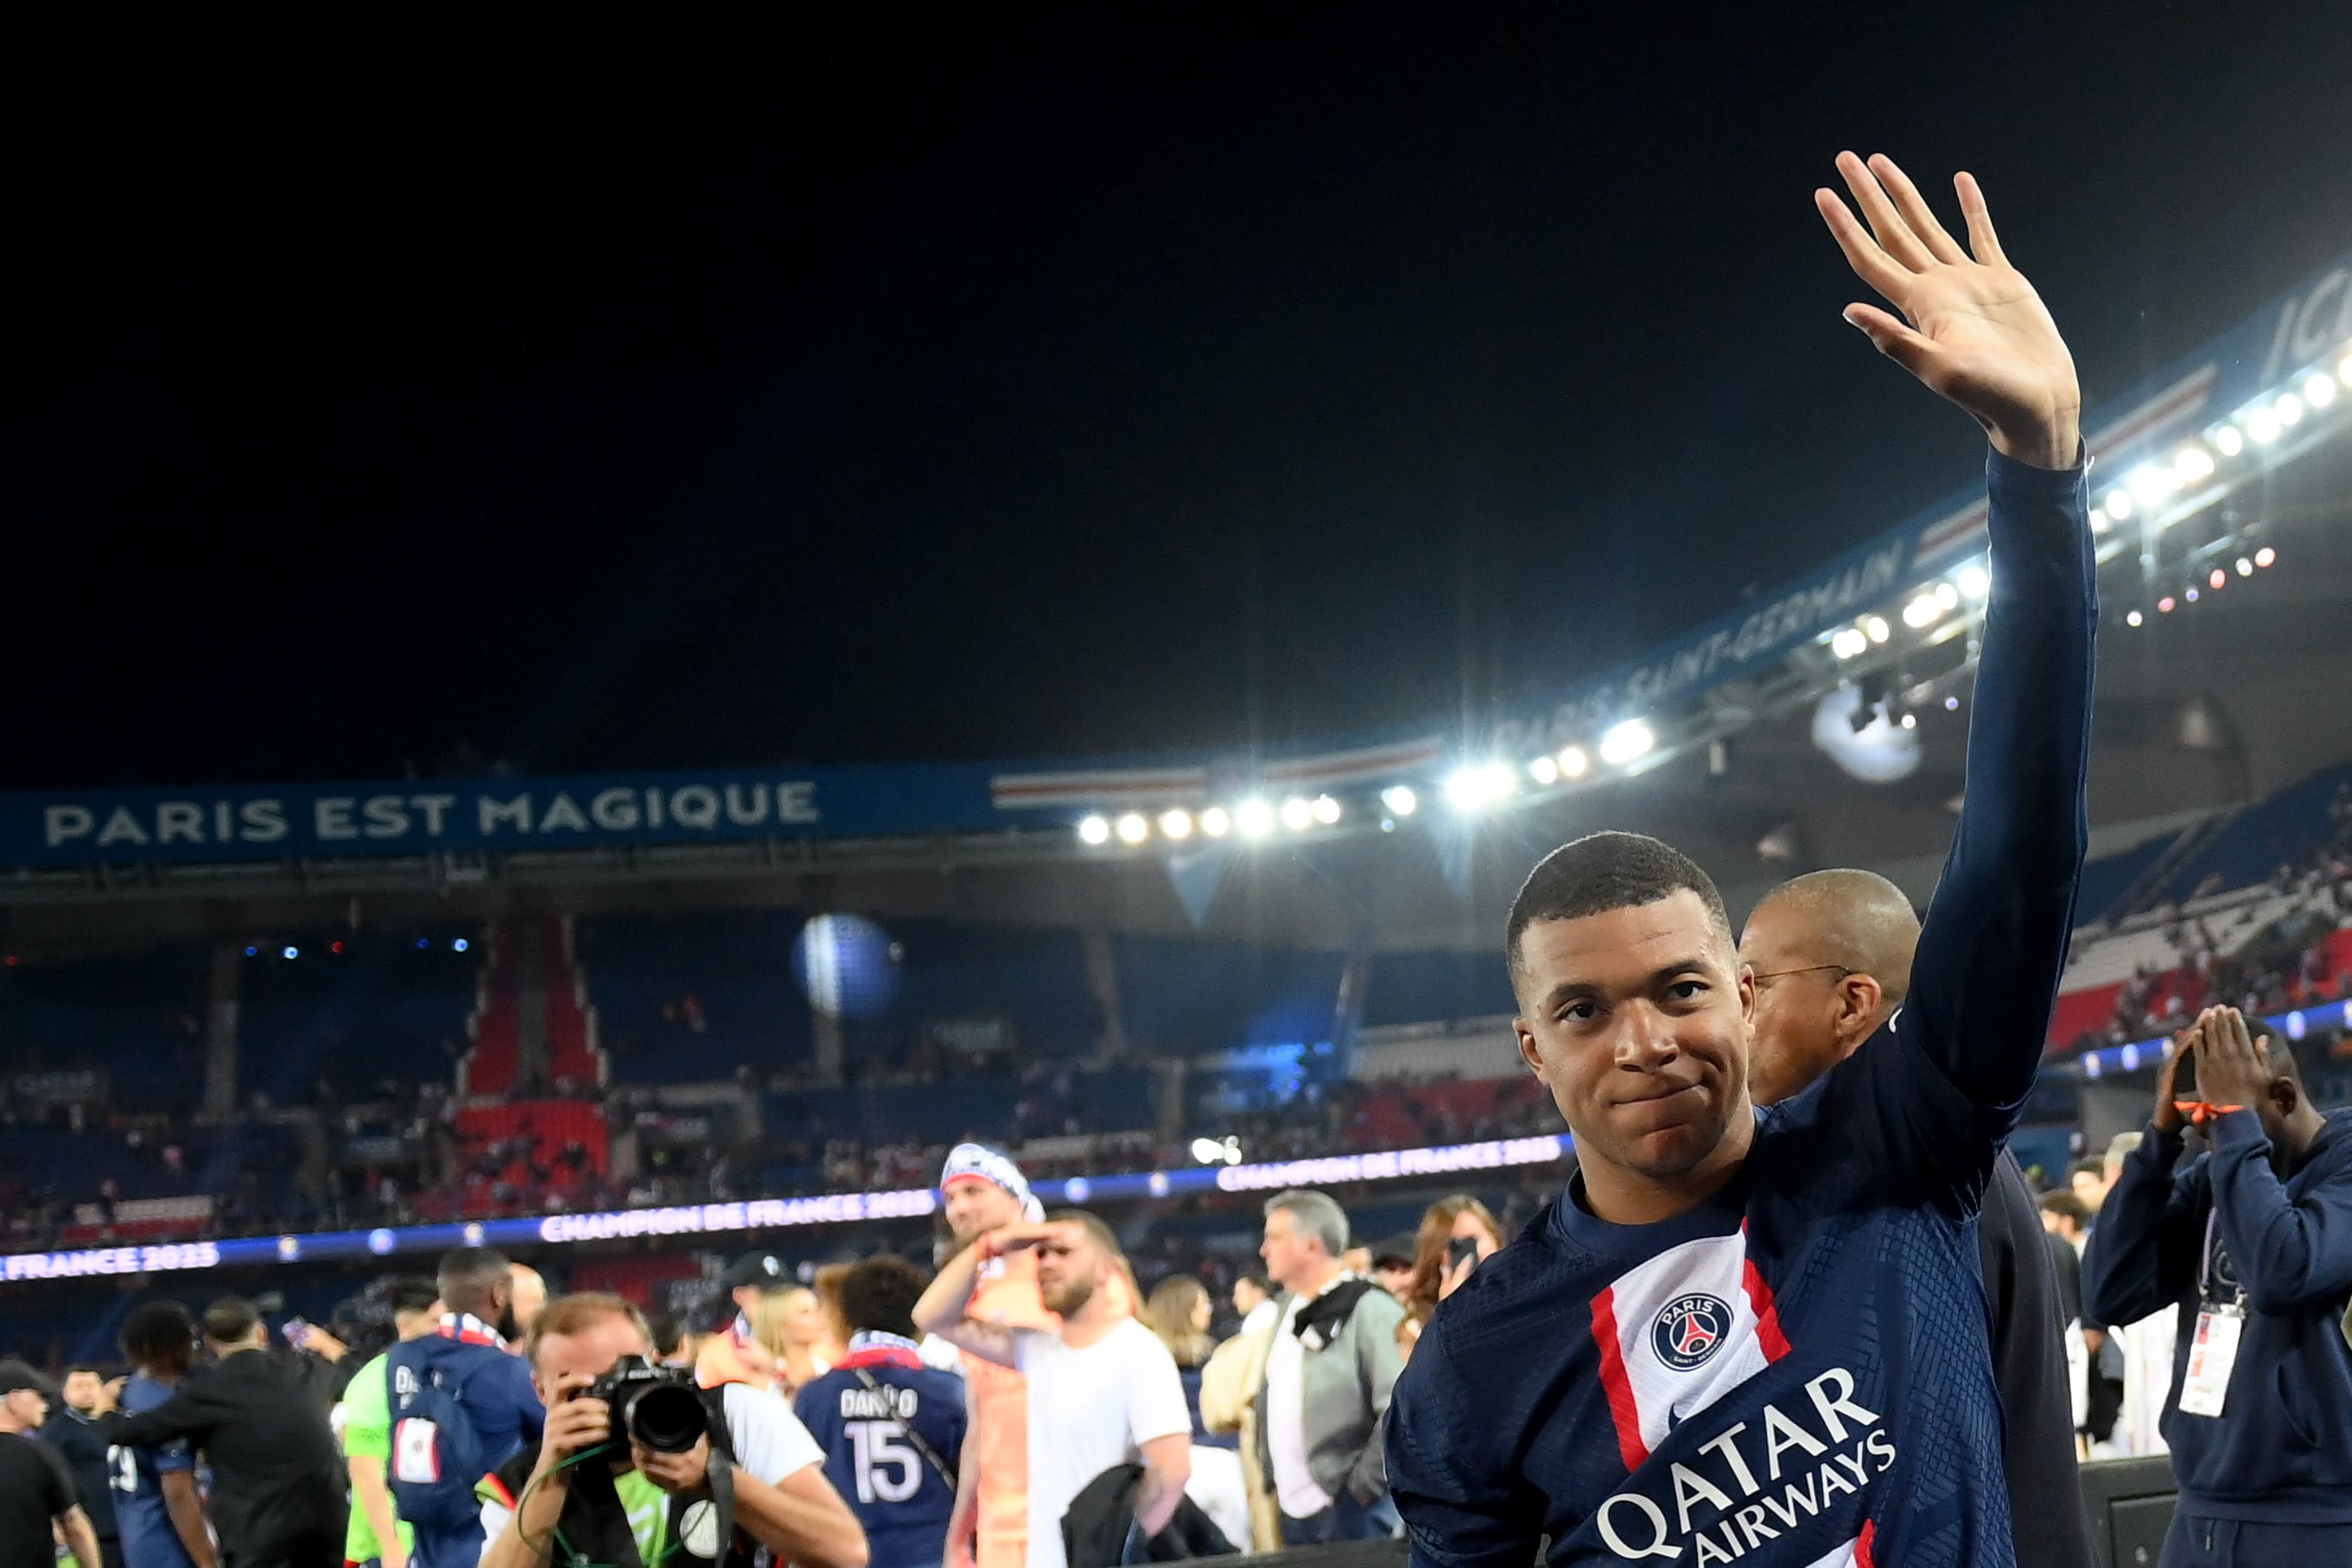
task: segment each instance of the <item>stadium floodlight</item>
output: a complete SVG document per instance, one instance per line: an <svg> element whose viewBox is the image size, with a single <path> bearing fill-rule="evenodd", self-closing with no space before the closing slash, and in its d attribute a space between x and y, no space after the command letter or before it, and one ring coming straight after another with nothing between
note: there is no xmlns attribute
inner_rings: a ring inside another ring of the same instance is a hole
<svg viewBox="0 0 2352 1568"><path fill-rule="evenodd" d="M1933 592L1921 592L1906 602L1902 612L1902 618L1906 625L1916 630L1928 626L1942 615L1944 607Z"/></svg>
<svg viewBox="0 0 2352 1568"><path fill-rule="evenodd" d="M1315 821L1326 826L1335 824L1340 821L1343 811L1340 801L1327 793L1317 797L1311 803L1310 809Z"/></svg>
<svg viewBox="0 0 2352 1568"><path fill-rule="evenodd" d="M2159 503L2179 488L2179 483L2170 471L2152 462L2140 464L2126 478L2126 483L2135 499L2143 505L2152 507Z"/></svg>
<svg viewBox="0 0 2352 1568"><path fill-rule="evenodd" d="M1906 730L1916 729L1917 722L1916 714L1907 711L1901 715L1899 722L1900 727Z"/></svg>
<svg viewBox="0 0 2352 1568"><path fill-rule="evenodd" d="M1862 627L1871 642L1883 644L1888 641L1891 635L1891 627L1882 616L1873 615L1866 618Z"/></svg>
<svg viewBox="0 0 2352 1568"><path fill-rule="evenodd" d="M1292 796L1284 800L1280 809L1280 820L1285 827L1293 831L1304 831L1311 826L1314 821L1313 810L1309 801L1305 797Z"/></svg>
<svg viewBox="0 0 2352 1568"><path fill-rule="evenodd" d="M1991 584L1990 573L1986 567L1974 561L1961 567L1956 574L1955 582L1959 593L1971 601L1983 601L1989 595Z"/></svg>
<svg viewBox="0 0 2352 1568"><path fill-rule="evenodd" d="M1590 768L1590 758L1582 747L1572 745L1563 747L1556 756L1562 777L1571 779L1581 779Z"/></svg>
<svg viewBox="0 0 2352 1568"><path fill-rule="evenodd" d="M1841 628L1831 639L1830 647L1834 656L1841 660L1851 659L1864 652L1868 645L1868 640L1864 633L1856 628Z"/></svg>
<svg viewBox="0 0 2352 1568"><path fill-rule="evenodd" d="M282 949L281 956L287 960L294 960L299 958L299 950L298 946L289 945Z"/></svg>
<svg viewBox="0 0 2352 1568"><path fill-rule="evenodd" d="M2256 444L2267 444L2276 439L2280 433L2280 423L2272 410L2259 409L2246 415L2245 425L2247 437Z"/></svg>
<svg viewBox="0 0 2352 1568"><path fill-rule="evenodd" d="M1957 712L1960 706L1960 698L1956 695L1948 695L1944 700L1944 706L1947 712Z"/></svg>
<svg viewBox="0 0 2352 1568"><path fill-rule="evenodd" d="M2273 404L2272 411L2281 427L2290 427L2299 423L2305 412L2305 405L2302 400L2293 392L2280 394Z"/></svg>
<svg viewBox="0 0 2352 1568"><path fill-rule="evenodd" d="M2176 601L2170 594L2159 598L2157 603L2157 608L2159 613L2170 613L2176 607Z"/></svg>
<svg viewBox="0 0 2352 1568"><path fill-rule="evenodd" d="M1419 802L1416 791L1410 786L1397 783L1382 790L1380 798L1386 810L1397 818L1410 817L1417 810Z"/></svg>
<svg viewBox="0 0 2352 1568"><path fill-rule="evenodd" d="M2108 517L2116 522L2127 520L2133 511L2132 498L2128 490L2119 486L2106 494L2102 508Z"/></svg>
<svg viewBox="0 0 2352 1568"><path fill-rule="evenodd" d="M1264 799L1253 798L1242 802L1234 810L1234 824L1244 838L1260 839L1271 831L1275 824L1275 814L1272 807Z"/></svg>
<svg viewBox="0 0 2352 1568"><path fill-rule="evenodd" d="M1559 768L1556 759L1548 754L1535 758L1527 766L1527 770L1532 779L1540 786L1549 786L1559 779Z"/></svg>
<svg viewBox="0 0 2352 1568"><path fill-rule="evenodd" d="M2234 565L2239 575L2242 577L2250 577L2255 570L2253 560L2242 555L2236 559Z"/></svg>
<svg viewBox="0 0 2352 1568"><path fill-rule="evenodd" d="M1212 806L1202 812L1197 822L1201 831L1206 836L1213 839L1223 839L1232 828L1232 819L1223 807Z"/></svg>
<svg viewBox="0 0 2352 1568"><path fill-rule="evenodd" d="M2336 394L2336 382L2326 372L2315 372L2305 380L2301 388L2302 400L2312 409L2321 409L2331 405Z"/></svg>
<svg viewBox="0 0 2352 1568"><path fill-rule="evenodd" d="M2125 619L2127 625L2134 628L2140 627L2144 622L2144 615L2137 608L2127 612Z"/></svg>
<svg viewBox="0 0 2352 1568"><path fill-rule="evenodd" d="M1181 841L1190 837L1194 826L1193 820L1189 812L1181 809L1170 809L1160 816L1158 824L1162 836L1170 840Z"/></svg>
<svg viewBox="0 0 2352 1568"><path fill-rule="evenodd" d="M2185 589L2183 597L2187 602L2194 603L2200 600L2200 590L2193 584Z"/></svg>
<svg viewBox="0 0 2352 1568"><path fill-rule="evenodd" d="M1613 727L1603 735L1599 748L1601 760L1612 766L1622 767L1629 764L1651 751L1655 746L1655 735L1650 726L1641 719L1628 719Z"/></svg>
<svg viewBox="0 0 2352 1568"><path fill-rule="evenodd" d="M1100 845L1108 842L1111 835L1111 825L1106 818L1098 814L1092 814L1081 820L1076 830L1082 841L1089 845Z"/></svg>
<svg viewBox="0 0 2352 1568"><path fill-rule="evenodd" d="M2218 591L2225 586L2228 580L2228 573L2222 569L2217 566L2210 572L2208 580L2210 588Z"/></svg>
<svg viewBox="0 0 2352 1568"><path fill-rule="evenodd" d="M1150 835L1150 823L1144 816L1138 812L1128 812L1118 818L1115 825L1116 833L1121 841L1130 846L1140 845Z"/></svg>
<svg viewBox="0 0 2352 1568"><path fill-rule="evenodd" d="M2234 424L2222 424L2212 433L2211 440L2214 446L2223 456L2235 457L2242 452L2244 444L2243 435Z"/></svg>
<svg viewBox="0 0 2352 1568"><path fill-rule="evenodd" d="M1190 1146L1192 1155L1197 1163L1203 1165L1216 1165L1224 1163L1224 1146L1218 1140L1204 1136L1193 1139Z"/></svg>
<svg viewBox="0 0 2352 1568"><path fill-rule="evenodd" d="M460 954L466 953L468 949L469 944L467 938L461 937L453 940L452 946L454 951Z"/></svg>
<svg viewBox="0 0 2352 1568"><path fill-rule="evenodd" d="M1937 601L1942 610L1948 612L1958 608L1960 599L1959 590L1950 581L1942 581L1935 585L1933 592Z"/></svg>
<svg viewBox="0 0 2352 1568"><path fill-rule="evenodd" d="M1444 794L1448 804L1456 810L1467 813L1481 810L1497 798L1491 794L1492 776L1487 766L1472 764L1457 768L1448 775L1444 785Z"/></svg>
<svg viewBox="0 0 2352 1568"><path fill-rule="evenodd" d="M2192 444L2183 447L2174 457L2173 472L2179 481L2184 484L2195 483L2210 476L2214 473L2216 465L2212 455L2201 444Z"/></svg>
<svg viewBox="0 0 2352 1568"><path fill-rule="evenodd" d="M2254 563L2258 568L2267 568L2275 562L2276 553L2273 547L2263 546L2256 551L2253 558Z"/></svg>

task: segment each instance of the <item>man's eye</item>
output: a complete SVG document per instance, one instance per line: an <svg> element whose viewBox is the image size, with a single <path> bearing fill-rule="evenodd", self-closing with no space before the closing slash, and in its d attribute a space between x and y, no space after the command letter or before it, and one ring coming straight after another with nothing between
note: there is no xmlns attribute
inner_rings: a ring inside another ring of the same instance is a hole
<svg viewBox="0 0 2352 1568"><path fill-rule="evenodd" d="M1669 995L1675 999L1685 1001L1695 1000L1708 988L1705 981L1694 979L1686 979L1675 982L1668 988Z"/></svg>
<svg viewBox="0 0 2352 1568"><path fill-rule="evenodd" d="M1570 1003L1559 1013L1559 1022L1580 1022L1588 1021L1597 1016L1597 1007L1588 999Z"/></svg>

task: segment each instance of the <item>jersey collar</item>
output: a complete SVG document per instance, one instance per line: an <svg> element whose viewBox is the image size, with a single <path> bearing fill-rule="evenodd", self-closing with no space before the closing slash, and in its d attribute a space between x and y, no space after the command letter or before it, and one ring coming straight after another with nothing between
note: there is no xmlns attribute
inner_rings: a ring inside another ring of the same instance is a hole
<svg viewBox="0 0 2352 1568"><path fill-rule="evenodd" d="M484 1345L504 1350L507 1343L496 1331L470 1313L445 1313L435 1332L441 1337L454 1340L459 1343Z"/></svg>

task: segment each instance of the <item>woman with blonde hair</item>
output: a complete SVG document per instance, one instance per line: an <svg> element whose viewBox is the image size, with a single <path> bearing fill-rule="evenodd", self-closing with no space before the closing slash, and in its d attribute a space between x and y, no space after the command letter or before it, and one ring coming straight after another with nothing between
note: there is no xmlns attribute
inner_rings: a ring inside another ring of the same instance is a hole
<svg viewBox="0 0 2352 1568"><path fill-rule="evenodd" d="M1192 1422L1192 1469L1185 1494L1207 1514L1237 1549L1248 1551L1251 1540L1250 1506L1236 1435L1211 1433L1202 1422L1201 1398L1203 1368L1217 1346L1209 1331L1214 1304L1199 1280L1180 1273L1161 1281L1146 1301L1139 1318L1167 1347L1177 1364Z"/></svg>
<svg viewBox="0 0 2352 1568"><path fill-rule="evenodd" d="M824 1312L817 1293L804 1286L761 1294L751 1319L755 1340L772 1357L775 1367L773 1387L790 1401L800 1389L831 1368L823 1352L826 1333Z"/></svg>

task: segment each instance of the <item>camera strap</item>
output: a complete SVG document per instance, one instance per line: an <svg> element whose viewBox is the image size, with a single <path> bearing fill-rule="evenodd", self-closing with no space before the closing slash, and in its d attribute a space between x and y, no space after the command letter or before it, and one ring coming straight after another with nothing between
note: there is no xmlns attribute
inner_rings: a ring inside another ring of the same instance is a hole
<svg viewBox="0 0 2352 1568"><path fill-rule="evenodd" d="M672 1498L668 1523L669 1538L673 1544L671 1561L684 1559L687 1563L717 1564L728 1562L736 1537L734 1469L732 1459L714 1447L709 1455L706 1477L709 1496L688 1500Z"/></svg>
<svg viewBox="0 0 2352 1568"><path fill-rule="evenodd" d="M958 1477L944 1462L931 1446L915 1428L911 1422L902 1420L898 1423L909 1442L952 1493L958 1489ZM885 1387L862 1365L849 1368L869 1392L882 1393Z"/></svg>

